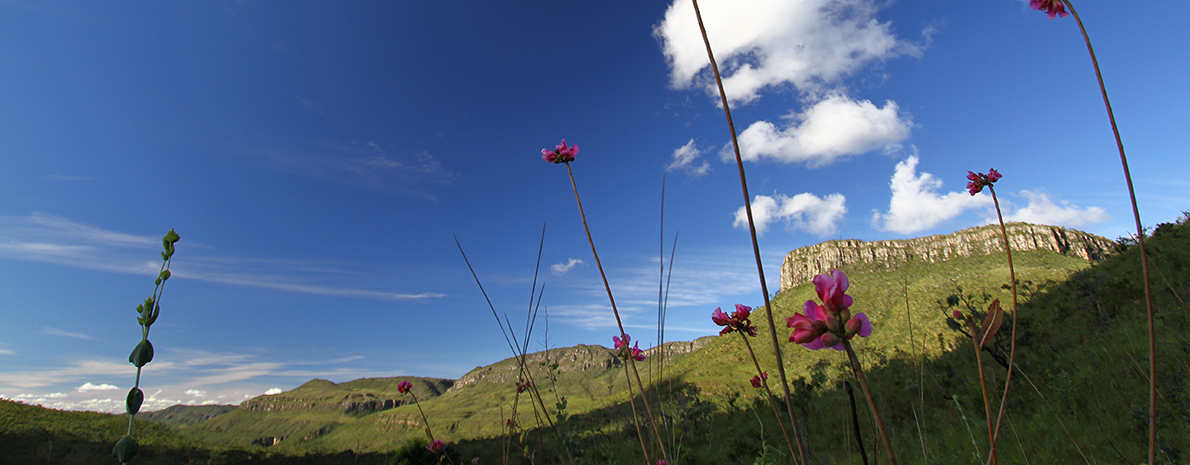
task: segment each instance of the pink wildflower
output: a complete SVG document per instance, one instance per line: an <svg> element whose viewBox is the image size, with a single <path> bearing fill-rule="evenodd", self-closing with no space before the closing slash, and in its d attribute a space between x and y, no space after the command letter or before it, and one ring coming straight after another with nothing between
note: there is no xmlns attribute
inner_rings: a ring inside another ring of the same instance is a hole
<svg viewBox="0 0 1190 465"><path fill-rule="evenodd" d="M741 304L736 304L736 311L733 312L730 317L723 313L721 308L716 308L712 315L712 321L718 325L726 327L719 332L722 335L735 331L739 331L754 337L757 335L757 329L751 324L749 319L752 308Z"/></svg>
<svg viewBox="0 0 1190 465"><path fill-rule="evenodd" d="M399 393L404 394L410 391L412 387L411 383L407 381L403 381L398 384L397 388Z"/></svg>
<svg viewBox="0 0 1190 465"><path fill-rule="evenodd" d="M521 379L516 383L517 391L518 393L522 393L530 388L530 383L523 378L519 378Z"/></svg>
<svg viewBox="0 0 1190 465"><path fill-rule="evenodd" d="M751 385L755 388L759 388L763 386L762 385L763 380L767 380L767 372L762 372L761 375L754 376L750 381Z"/></svg>
<svg viewBox="0 0 1190 465"><path fill-rule="evenodd" d="M967 189L972 196L982 191L983 187L990 186L1002 178L1002 175L994 169L990 169L988 174L976 173L969 171L967 177L969 181L967 185Z"/></svg>
<svg viewBox="0 0 1190 465"><path fill-rule="evenodd" d="M1064 3L1060 0L1030 0L1030 7L1036 10L1046 12L1049 19L1054 19L1058 16L1064 18L1070 14L1065 9Z"/></svg>
<svg viewBox="0 0 1190 465"><path fill-rule="evenodd" d="M840 270L834 269L827 275L818 275L813 278L816 292L827 310L833 314L838 314L844 309L850 307L853 301L851 297L845 294L845 292L849 286L849 281L845 274Z"/></svg>
<svg viewBox="0 0 1190 465"><path fill-rule="evenodd" d="M429 450L436 452L440 452L445 449L445 444L440 440L434 440L430 446L429 445Z"/></svg>
<svg viewBox="0 0 1190 465"><path fill-rule="evenodd" d="M618 350L620 357L626 360L630 357L637 361L642 361L646 358L643 354L643 350L639 349L639 341L634 344L631 348L627 345L632 341L629 335L625 333L623 341L619 336L613 336L614 347Z"/></svg>
<svg viewBox="0 0 1190 465"><path fill-rule="evenodd" d="M806 301L803 308L804 314L798 313L787 319L787 327L794 328L789 340L812 350L817 350L828 347L837 350L845 350L841 342L845 339L850 339L855 336L868 337L872 331L871 323L864 313L858 313L841 325L839 320L850 315L849 308L853 303L852 298L844 293L849 286L849 282L843 271L833 270L830 275L818 275L814 279L816 290L824 305L820 305L812 300Z"/></svg>
<svg viewBox="0 0 1190 465"><path fill-rule="evenodd" d="M571 146L567 146L565 139L563 139L561 144L556 146L555 150L542 149L542 159L548 162L558 164L563 163L567 163L574 160L576 154L578 153L579 149L577 145Z"/></svg>

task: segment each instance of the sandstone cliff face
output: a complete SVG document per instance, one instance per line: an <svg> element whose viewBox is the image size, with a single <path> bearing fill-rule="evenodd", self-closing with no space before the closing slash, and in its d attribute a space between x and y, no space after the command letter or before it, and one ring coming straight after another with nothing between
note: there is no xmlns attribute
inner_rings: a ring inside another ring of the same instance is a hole
<svg viewBox="0 0 1190 465"><path fill-rule="evenodd" d="M962 230L948 235L937 235L905 240L892 240L867 242L858 240L835 240L797 249L787 254L781 269L781 291L810 282L815 275L824 274L837 267L862 264L874 270L892 270L911 261L933 263L960 257L968 257L1003 252L1003 243L998 225L994 224ZM1092 261L1100 260L1112 251L1113 241L1102 237L1063 227L1010 222L1006 228L1012 251L1047 250Z"/></svg>

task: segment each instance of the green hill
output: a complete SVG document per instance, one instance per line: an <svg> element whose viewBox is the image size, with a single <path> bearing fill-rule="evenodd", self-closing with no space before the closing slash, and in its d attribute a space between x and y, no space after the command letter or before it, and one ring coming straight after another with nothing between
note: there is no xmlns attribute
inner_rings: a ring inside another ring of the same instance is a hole
<svg viewBox="0 0 1190 465"><path fill-rule="evenodd" d="M227 413L172 431L155 424L144 429L168 453L243 454L222 463L290 463L319 457L326 463L382 463L408 440L424 437L421 415L395 387L402 380L411 381L437 437L446 441L457 462L501 463L505 449L516 463L563 463L561 444L581 463L632 463L640 460L640 446L632 422L623 367L606 347L581 345L530 354L527 365L559 433L536 427L545 422L516 391L517 360L509 359L476 369L457 380L402 377L359 380L337 384L317 379L286 393L252 399ZM1002 463L1141 463L1147 446L1147 332L1137 250L1122 243L1107 259L1093 263L1054 252L1038 250L1013 254L1021 291L1017 359L999 451ZM982 308L994 297L1009 303L1007 263L1001 253L952 259L932 264L910 262L894 269L848 269L855 311L867 313L875 328L872 337L855 340L902 464L986 462L987 436L973 346L947 319L954 304ZM668 345L664 380L659 378L656 352L640 365L642 377L652 380L648 394L673 464L751 463L761 457L779 464L784 443L771 411L748 381L755 373L740 336L730 335ZM1183 463L1190 457L1189 326L1186 299L1190 298L1190 225L1184 217L1177 223L1159 225L1148 240L1157 319L1160 463ZM842 354L833 350L810 351L785 341L789 330L781 323L815 295L809 282L782 291L772 302L791 385L815 460L824 464L862 464L842 383L851 377ZM89 440L115 441L119 434L102 414L52 411L9 402L0 405L0 444L44 461L46 435L83 434ZM752 340L763 368L777 376L763 310L758 309L753 318L762 336ZM859 422L869 461L880 455L871 421L860 399ZM990 396L998 400L1005 370L985 351ZM504 426L516 404L520 433L508 438Z"/></svg>
<svg viewBox="0 0 1190 465"><path fill-rule="evenodd" d="M151 412L138 413L137 420L149 421L161 424L172 429L185 428L235 410L236 405L204 405L200 406L180 405L175 405L162 410Z"/></svg>

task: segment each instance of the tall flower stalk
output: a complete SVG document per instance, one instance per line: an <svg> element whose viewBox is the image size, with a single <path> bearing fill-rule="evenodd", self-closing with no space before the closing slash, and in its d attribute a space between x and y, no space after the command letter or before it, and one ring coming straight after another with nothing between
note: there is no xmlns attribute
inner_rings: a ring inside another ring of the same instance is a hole
<svg viewBox="0 0 1190 465"><path fill-rule="evenodd" d="M998 463L997 459L996 444L1006 408L1006 402L1012 377L1015 357L1015 347L1017 327L1018 290L1010 244L993 184L1003 177L996 169L989 169L988 174L968 172L968 191L973 197L986 186L991 194L997 214L1009 266L1012 295L1012 324L1009 359L1002 397L994 428L991 422L990 407L988 403L982 362L981 349L995 334L1003 317L1003 312L1000 307L998 299L992 302L984 322L976 331L972 331L973 340L976 345L976 355L980 373L980 381L984 393L985 411L988 417L990 448L989 459L992 464ZM968 320L973 324L975 320Z"/></svg>
<svg viewBox="0 0 1190 465"><path fill-rule="evenodd" d="M557 164L565 164L572 186L575 195L576 201L593 256L599 271L615 317L620 334L624 341L630 339L626 333L608 281L592 238L570 164L579 150L578 145L568 146L564 139L553 151L542 149L542 157L545 161ZM629 357L627 361L641 393L642 401L645 407L647 417L665 462L669 463L669 458L664 445L642 382L636 364L635 357ZM634 416L634 420L639 430L639 420Z"/></svg>
<svg viewBox="0 0 1190 465"><path fill-rule="evenodd" d="M722 312L721 308L716 308L712 315L712 321L725 329L721 330L720 336L733 332L739 333L744 342L758 375L752 378L751 382L754 387L763 387L767 398L781 429L784 438L789 448L791 457L798 457L797 453L776 405L776 402L767 382L767 372L762 370L748 338L757 336L757 329L751 323L749 318L753 308L740 304L736 304L736 311L732 312L730 316Z"/></svg>
<svg viewBox="0 0 1190 465"><path fill-rule="evenodd" d="M1153 465L1156 459L1156 382L1155 335L1151 290L1147 256L1143 228L1123 144L1106 90L1096 55L1083 22L1070 0L1030 0L1030 6L1035 9L1046 12L1049 18L1053 20L1056 16L1067 17L1066 9L1073 15L1086 44L1096 75L1120 157L1132 207L1143 275L1148 328L1149 350L1149 457L1148 464Z"/></svg>
<svg viewBox="0 0 1190 465"><path fill-rule="evenodd" d="M139 446L132 437L135 416L139 411L144 399L143 391L139 387L142 368L153 359L154 349L148 338L151 325L157 320L160 310L160 303L165 283L171 276L170 267L175 250L175 244L181 239L172 228L163 238L162 262L152 296L137 307L137 322L141 327L142 339L130 354L129 360L137 369L134 387L129 391L126 400L126 410L129 415L129 421L126 436L118 441L113 448L113 455L124 465L139 453Z"/></svg>
<svg viewBox="0 0 1190 465"><path fill-rule="evenodd" d="M807 450L808 444L804 444L799 423L796 416L784 366L782 354L772 313L772 309L761 257L746 178L737 136L722 80L701 15L697 0L691 0L719 92L731 136L741 184L754 254L757 266L762 295L765 305L765 315L769 324L770 335L779 375L785 398L787 411L798 447L799 454L795 456L795 463L808 464Z"/></svg>
<svg viewBox="0 0 1190 465"><path fill-rule="evenodd" d="M869 406L891 465L897 464L891 442L860 362L849 341L856 336L867 337L872 333L873 328L865 313L851 314L850 308L853 304L853 298L845 293L849 286L849 280L842 271L835 269L828 275L817 275L813 280L816 292L822 302L822 306L812 300L805 301L803 310L806 314L798 313L787 319L787 326L794 329L788 340L812 350L828 348L846 352L852 371L858 382Z"/></svg>
<svg viewBox="0 0 1190 465"><path fill-rule="evenodd" d="M402 394L407 394L411 396L421 415L427 436L431 442L429 449L433 452L441 457L445 457L447 461L453 465L453 461L445 451L445 444L440 440L434 438L428 419L420 405L416 396L412 391L412 384L408 381L401 381L398 385L398 392Z"/></svg>

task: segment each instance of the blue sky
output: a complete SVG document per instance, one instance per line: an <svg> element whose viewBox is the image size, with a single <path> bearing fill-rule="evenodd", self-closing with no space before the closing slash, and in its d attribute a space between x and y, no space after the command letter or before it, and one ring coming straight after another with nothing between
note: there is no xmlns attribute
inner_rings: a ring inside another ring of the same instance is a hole
<svg viewBox="0 0 1190 465"><path fill-rule="evenodd" d="M0 1L0 335L0 396L60 408L118 411L136 370L123 361L140 336L133 309L151 292L162 234L173 227L181 236L159 319L150 334L159 354L143 375L150 410L178 403L231 403L318 377L340 382L363 377L410 375L452 378L510 355L452 239L457 234L499 311L524 318L542 225L547 224L541 272L550 346L609 344L615 330L564 168L541 161L540 151L565 139L581 148L573 167L591 228L629 332L649 345L655 341L662 174L666 174L665 255L678 232L666 339L691 339L716 332L708 316L715 307L761 301L748 235L735 219L743 203L736 168L722 157L730 139L688 3L648 1L588 2L135 2L119 3ZM1113 238L1128 234L1133 224L1120 164L1085 47L1072 18L1049 20L1022 1L704 0L701 5L717 58L723 65L762 231L761 244L772 291L785 252L831 238L886 239L946 233L988 222L990 198L965 194L965 172L996 168L1006 176L998 185L1009 218L1069 226ZM1130 160L1146 224L1172 220L1188 207L1188 31L1190 5L1167 1L1158 13L1123 2L1090 0L1077 4L1096 45ZM531 346L542 349L542 321Z"/></svg>

